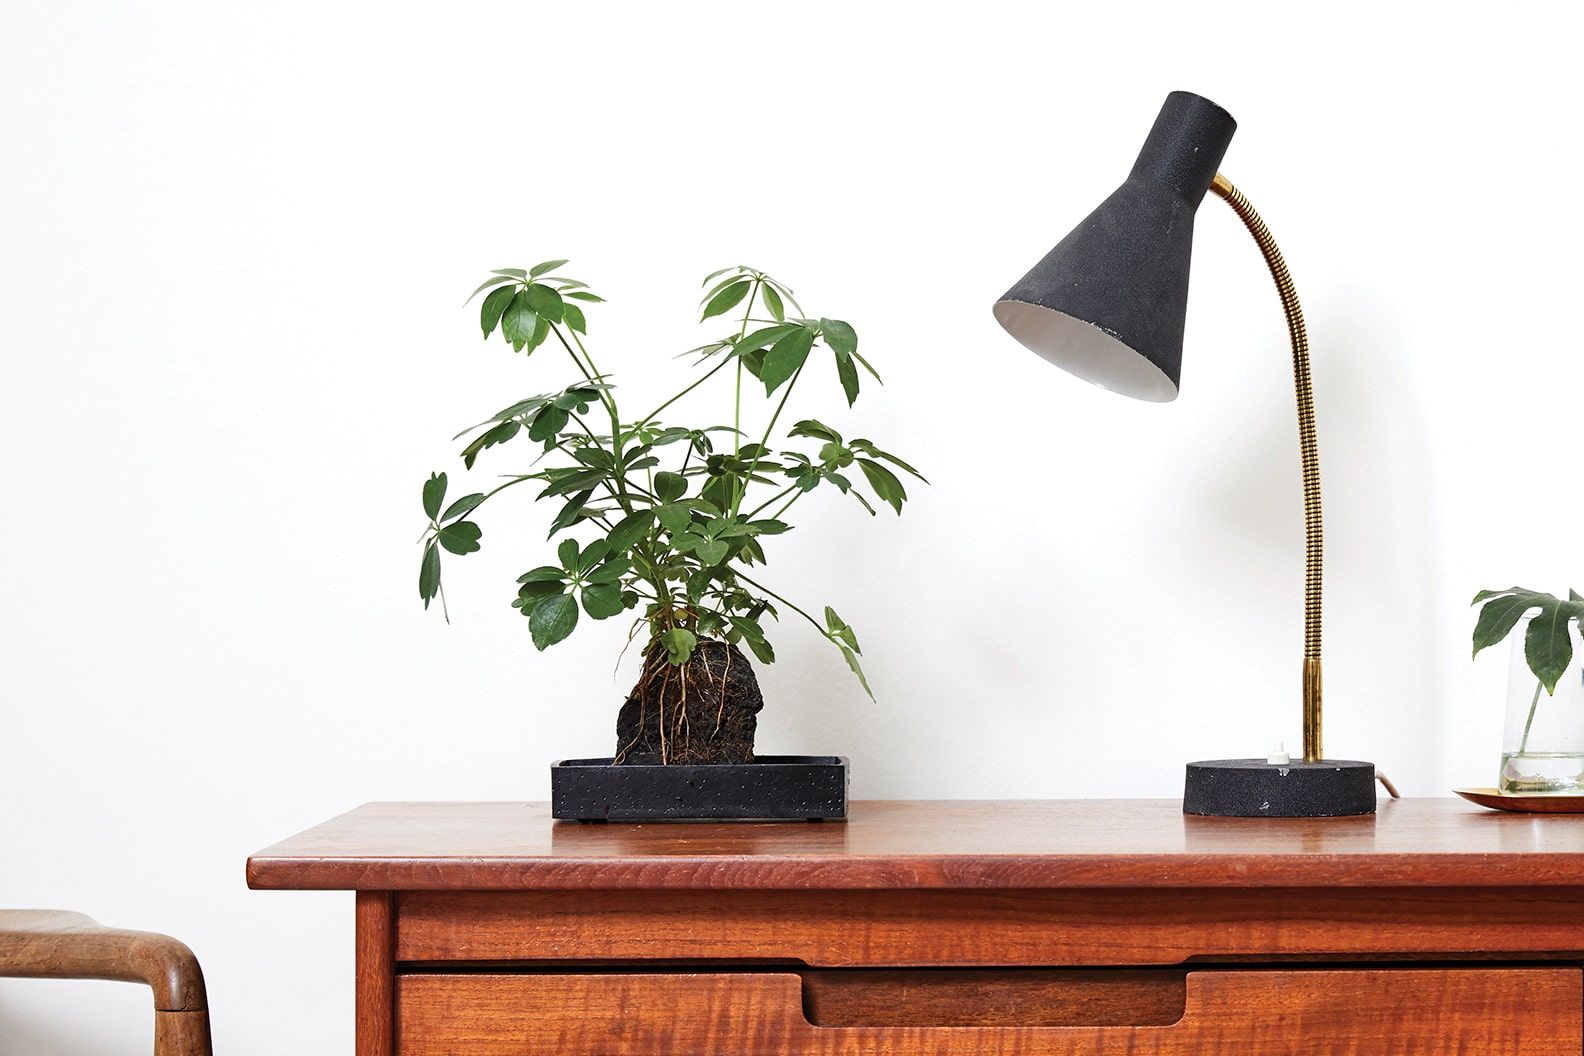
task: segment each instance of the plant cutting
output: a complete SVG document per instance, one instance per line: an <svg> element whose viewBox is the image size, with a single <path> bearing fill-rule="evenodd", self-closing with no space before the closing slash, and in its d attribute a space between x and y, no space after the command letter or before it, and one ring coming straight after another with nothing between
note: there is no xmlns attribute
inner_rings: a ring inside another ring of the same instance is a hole
<svg viewBox="0 0 1584 1056"><path fill-rule="evenodd" d="M1556 702L1577 713L1584 702L1584 690L1576 664L1573 636L1584 631L1584 598L1571 589L1566 600L1547 593L1516 588L1480 591L1472 603L1481 607L1473 635L1473 655L1504 640L1528 617L1522 643L1522 667L1514 655L1507 740L1503 756L1500 784L1503 792L1570 792L1584 787L1584 743L1580 743L1584 714L1554 715L1537 730L1536 719L1544 692L1549 700L1557 697L1559 684L1567 679L1570 700ZM1533 692L1528 692L1525 675L1533 678Z"/></svg>
<svg viewBox="0 0 1584 1056"><path fill-rule="evenodd" d="M706 277L701 320L725 330L691 351L699 375L639 417L623 410L616 386L589 350L587 308L604 300L584 283L560 274L567 261L554 259L527 269L498 269L476 289L484 339L498 332L516 354L554 356L570 375L566 387L519 400L458 435L464 469L509 452L528 462L488 487L449 500L448 474L433 473L422 488L425 527L418 590L425 608L437 599L445 610L441 555L460 557L479 550L484 536L476 516L484 505L522 484L537 486L535 498L556 504L547 537L560 538L553 559L520 575L515 600L537 650L562 642L581 625L629 616L627 641L640 643L642 662L636 683L619 709L613 765L750 763L761 692L745 648L759 663L774 663L773 628L783 618L804 623L837 651L867 694L858 635L829 605L817 616L767 585L768 552L793 528L792 513L813 492L842 495L871 515L884 506L899 514L908 498L903 476L924 479L910 464L865 438L850 438L818 419L784 420L793 390L830 378L850 406L859 398L864 374L880 381L849 322L805 314L789 287L756 268L732 267ZM663 416L715 380L726 416L688 425Z"/></svg>

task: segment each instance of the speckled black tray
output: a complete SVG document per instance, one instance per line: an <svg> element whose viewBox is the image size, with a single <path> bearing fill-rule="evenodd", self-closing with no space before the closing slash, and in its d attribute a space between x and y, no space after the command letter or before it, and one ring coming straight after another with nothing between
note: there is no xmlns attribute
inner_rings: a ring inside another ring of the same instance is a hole
<svg viewBox="0 0 1584 1056"><path fill-rule="evenodd" d="M847 816L848 759L836 756L759 756L750 764L698 765L611 765L611 758L569 759L551 764L551 814L556 819L595 822L734 820L756 821L839 820Z"/></svg>

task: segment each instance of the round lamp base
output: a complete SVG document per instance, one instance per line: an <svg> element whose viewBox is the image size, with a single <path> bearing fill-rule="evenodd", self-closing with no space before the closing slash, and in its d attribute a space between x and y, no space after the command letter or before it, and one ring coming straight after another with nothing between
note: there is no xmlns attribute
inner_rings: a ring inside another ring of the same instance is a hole
<svg viewBox="0 0 1584 1056"><path fill-rule="evenodd" d="M1376 811L1375 770L1373 763L1347 760L1296 761L1276 765L1261 759L1235 759L1194 762L1187 764L1183 809L1186 814L1229 817L1267 817L1282 818L1348 816L1370 814Z"/></svg>

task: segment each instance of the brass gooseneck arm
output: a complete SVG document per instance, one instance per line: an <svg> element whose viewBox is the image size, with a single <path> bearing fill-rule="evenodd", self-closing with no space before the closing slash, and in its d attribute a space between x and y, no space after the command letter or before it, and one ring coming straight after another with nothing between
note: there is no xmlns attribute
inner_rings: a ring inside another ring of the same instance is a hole
<svg viewBox="0 0 1584 1056"><path fill-rule="evenodd" d="M1218 172L1209 189L1228 203L1247 228L1260 249L1280 295L1291 340L1298 412L1305 519L1305 620L1303 674L1303 758L1309 763L1323 759L1322 727L1321 627L1322 599L1323 530L1317 442L1307 335L1301 308L1292 279L1276 243L1265 223L1243 194Z"/></svg>

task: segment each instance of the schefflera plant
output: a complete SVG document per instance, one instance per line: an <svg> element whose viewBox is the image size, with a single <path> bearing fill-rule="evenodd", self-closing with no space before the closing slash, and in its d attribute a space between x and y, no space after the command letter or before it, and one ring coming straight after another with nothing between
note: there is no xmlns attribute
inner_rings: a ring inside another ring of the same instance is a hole
<svg viewBox="0 0 1584 1056"><path fill-rule="evenodd" d="M497 485L447 501L448 476L435 472L422 487L425 529L418 591L426 608L438 596L443 611L442 552L459 556L479 550L483 533L474 515L496 495L527 482L539 485L536 499L557 502L548 537L561 536L554 560L520 576L516 601L540 651L567 638L582 621L633 615L627 641L644 641L640 676L618 713L615 763L735 763L752 761L756 716L763 703L755 673L739 646L767 665L776 659L766 626L786 613L805 622L840 652L867 694L857 634L829 605L818 618L760 581L768 540L791 531L788 513L804 496L819 490L849 496L872 516L883 505L899 514L908 497L901 475L924 479L911 465L864 438L850 438L816 419L782 423L789 397L819 358L828 361L849 407L861 391L860 370L879 380L847 321L806 315L788 287L759 270L739 265L706 277L701 321L732 319L731 331L691 351L703 373L641 418L623 414L614 385L588 351L585 306L603 301L585 283L559 274L567 260L552 260L527 269L498 269L476 290L485 340L498 331L517 354L549 349L571 366L571 385L518 401L460 434L464 467L508 444L533 456L529 471L509 473ZM687 426L661 419L675 403L724 372L731 421ZM762 385L766 424L750 433L746 418Z"/></svg>

